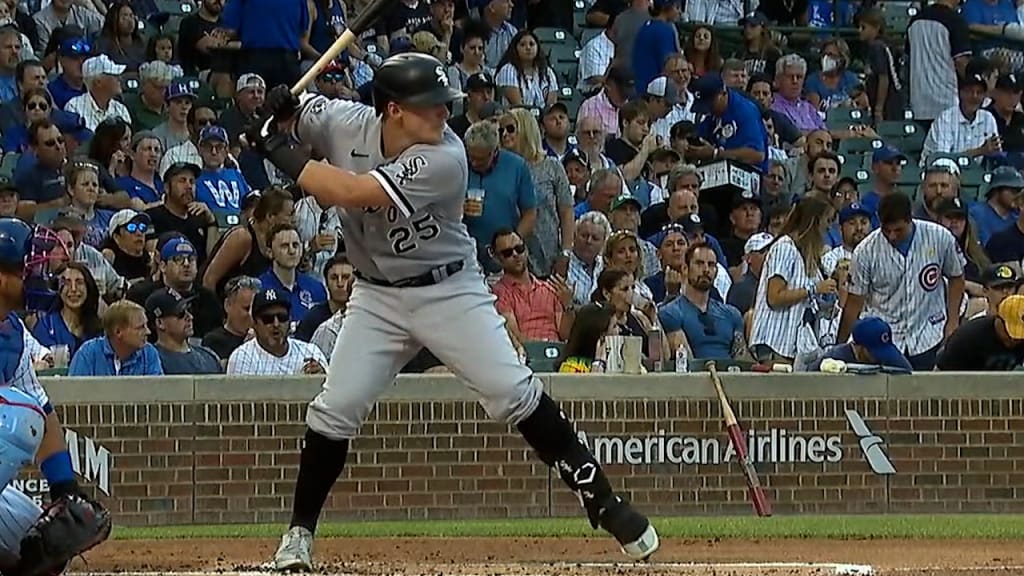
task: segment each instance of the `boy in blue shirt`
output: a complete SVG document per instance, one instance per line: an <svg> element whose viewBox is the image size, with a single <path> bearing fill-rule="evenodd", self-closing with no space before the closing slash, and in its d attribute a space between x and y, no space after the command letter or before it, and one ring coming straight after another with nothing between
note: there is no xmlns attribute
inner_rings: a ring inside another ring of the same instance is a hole
<svg viewBox="0 0 1024 576"><path fill-rule="evenodd" d="M198 148L203 161L203 168L196 182L196 199L204 203L215 213L239 214L241 202L250 192L248 184L239 169L225 166L228 153L228 135L225 129L219 126L207 126L200 133Z"/></svg>

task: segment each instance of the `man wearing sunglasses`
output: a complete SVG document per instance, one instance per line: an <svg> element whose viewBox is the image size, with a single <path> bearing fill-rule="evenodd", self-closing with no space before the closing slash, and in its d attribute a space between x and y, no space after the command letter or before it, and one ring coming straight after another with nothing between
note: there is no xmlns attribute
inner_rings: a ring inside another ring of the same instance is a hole
<svg viewBox="0 0 1024 576"><path fill-rule="evenodd" d="M462 220L471 176L467 147L446 124L449 104L465 95L450 87L443 63L426 54L405 53L389 57L376 71L373 86L374 107L316 96L296 97L282 84L269 92L266 109L274 118L245 132L248 143L323 204L342 208L346 248L357 277L349 307L331 359L341 369L329 373L322 392L310 403L290 525L275 554L274 566L278 571L312 570L313 535L327 496L344 466L350 443L378 397L392 385L401 366L420 349L427 348L475 390L492 419L514 425L547 466L556 467L568 488L579 496L591 526L612 534L626 555L638 561L647 558L659 548L658 534L647 518L616 493L597 460L579 440L573 426L528 367L520 361L477 263L477 243ZM519 208L536 211L532 190L521 204L514 195L498 200L507 213ZM258 338L262 322L287 323L287 307L280 305L274 318L261 318L254 301ZM313 162L305 151L290 144L297 138L330 162ZM492 230L519 223L521 237L533 231L516 217L510 224L488 223ZM489 126L490 148L496 148L497 132ZM526 168L509 176L531 179ZM491 209L491 190L487 193L484 213Z"/></svg>
<svg viewBox="0 0 1024 576"><path fill-rule="evenodd" d="M320 349L312 344L289 337L290 328L291 300L285 292L272 288L261 287L254 297L251 310L255 338L239 346L230 356L227 365L227 375L275 375L322 374L326 372L327 361Z"/></svg>
<svg viewBox="0 0 1024 576"><path fill-rule="evenodd" d="M156 346L165 374L174 375L203 374L217 374L222 373L220 361L216 354L203 347L189 345L189 339L194 335L193 316L190 310L191 298L182 297L178 292L168 288L161 288L146 298L145 305L148 318L157 335Z"/></svg>

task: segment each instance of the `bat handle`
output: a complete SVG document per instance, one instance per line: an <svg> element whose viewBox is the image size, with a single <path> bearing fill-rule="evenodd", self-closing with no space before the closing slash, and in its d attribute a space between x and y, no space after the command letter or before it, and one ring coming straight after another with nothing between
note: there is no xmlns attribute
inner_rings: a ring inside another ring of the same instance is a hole
<svg viewBox="0 0 1024 576"><path fill-rule="evenodd" d="M713 375L717 374L717 368L715 360L710 360L705 363L705 370L709 372Z"/></svg>
<svg viewBox="0 0 1024 576"><path fill-rule="evenodd" d="M342 34L320 57L291 88L291 93L296 96L300 95L315 79L324 68L331 62L337 58L340 54L357 40L357 39L351 28L345 30Z"/></svg>

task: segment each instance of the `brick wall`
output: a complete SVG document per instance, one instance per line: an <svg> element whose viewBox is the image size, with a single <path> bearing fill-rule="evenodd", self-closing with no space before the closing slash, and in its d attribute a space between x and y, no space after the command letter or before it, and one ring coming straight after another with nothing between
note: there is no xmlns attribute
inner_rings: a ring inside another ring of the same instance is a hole
<svg viewBox="0 0 1024 576"><path fill-rule="evenodd" d="M1018 399L739 399L732 402L745 427L754 432L761 478L777 511L809 513L1022 511L1024 503L1024 419ZM77 467L94 487L100 480L102 449L109 450L109 495L101 494L122 524L277 522L288 520L306 402L286 400L250 400L195 403L67 404L58 409L77 446ZM525 444L508 426L491 422L476 403L466 400L386 400L380 403L353 447L345 473L330 498L326 518L390 519L573 516L580 514L578 501L533 457ZM710 397L561 400L567 414L577 421L581 436L607 463L608 473L633 501L652 514L751 513L743 477L735 463L720 461L729 454L717 404ZM845 411L853 409L883 444L897 473L877 475L868 464Z"/></svg>

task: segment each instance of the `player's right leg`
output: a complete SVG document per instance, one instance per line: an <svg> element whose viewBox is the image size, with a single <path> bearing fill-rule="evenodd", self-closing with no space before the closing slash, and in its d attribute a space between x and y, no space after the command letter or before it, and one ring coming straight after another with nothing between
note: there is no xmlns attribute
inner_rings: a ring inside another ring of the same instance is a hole
<svg viewBox="0 0 1024 576"><path fill-rule="evenodd" d="M289 530L283 537L274 559L274 568L279 571L310 571L312 567L312 540L324 502L344 466L350 443L381 393L392 384L397 373L417 352L402 324L409 315L394 289L379 288L356 281L343 324L329 361L327 377L322 390L310 404L306 414L307 429L304 438Z"/></svg>
<svg viewBox="0 0 1024 576"><path fill-rule="evenodd" d="M614 536L629 557L639 560L648 558L659 546L658 535L648 519L615 493L602 468L586 446L580 442L572 424L551 398L544 392L531 370L521 363L504 327L504 321L494 308L494 299L479 277L470 271L465 271L436 286L422 289L421 309L431 312L415 316L413 326L414 336L460 377L479 395L481 403L492 418L514 424L542 461L555 468L566 485L579 496L593 528L601 527Z"/></svg>

